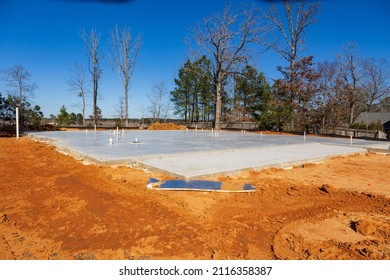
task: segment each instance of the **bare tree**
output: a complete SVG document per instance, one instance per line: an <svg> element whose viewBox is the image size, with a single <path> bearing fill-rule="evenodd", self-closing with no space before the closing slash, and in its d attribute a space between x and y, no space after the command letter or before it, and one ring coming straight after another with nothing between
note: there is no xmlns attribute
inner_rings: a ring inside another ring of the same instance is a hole
<svg viewBox="0 0 390 280"><path fill-rule="evenodd" d="M111 44L111 59L114 66L117 72L122 83L124 89L125 113L125 126L128 127L128 116L129 90L131 78L135 67L136 60L138 56L140 48L142 45L142 39L139 35L135 37L132 35L130 29L125 26L121 28L116 25L111 31L110 46Z"/></svg>
<svg viewBox="0 0 390 280"><path fill-rule="evenodd" d="M368 111L371 113L376 102L379 103L381 99L390 96L390 70L388 65L384 59L369 59L364 62L364 73L365 81L364 88L367 100Z"/></svg>
<svg viewBox="0 0 390 280"><path fill-rule="evenodd" d="M9 93L13 95L19 99L19 103L18 107L20 111L22 108L23 100L33 96L35 91L38 87L36 83L31 80L31 75L28 70L26 70L24 66L20 65L15 65L3 73L3 80L5 81L6 85L9 89Z"/></svg>
<svg viewBox="0 0 390 280"><path fill-rule="evenodd" d="M247 9L243 7L236 13L232 12L231 6L226 6L222 13L218 13L208 18L204 19L202 23L197 25L193 32L192 36L196 40L199 50L206 54L208 58L212 61L214 74L216 96L215 97L215 128L219 130L220 126L222 113L222 101L224 90L224 82L237 66L246 64L251 58L251 51L249 47L252 43L259 43L260 28L257 19L257 11L254 7Z"/></svg>
<svg viewBox="0 0 390 280"><path fill-rule="evenodd" d="M162 118L167 119L170 108L170 103L169 94L166 86L166 82L165 80L161 80L161 81L154 82L152 86L152 94L147 96L149 97L150 102L149 111L152 115L152 116L155 120L159 120Z"/></svg>
<svg viewBox="0 0 390 280"><path fill-rule="evenodd" d="M73 68L72 67L70 76L67 78L67 82L69 87L71 91L81 98L81 103L77 105L76 106L81 110L83 118L83 125L85 125L85 111L87 106L86 97L87 93L86 86L86 74L85 69L78 63L74 63Z"/></svg>
<svg viewBox="0 0 390 280"><path fill-rule="evenodd" d="M114 107L115 111L116 110L118 118L120 119L120 123L122 127L125 119L125 99L122 95L118 100L118 102Z"/></svg>
<svg viewBox="0 0 390 280"><path fill-rule="evenodd" d="M363 64L361 58L358 57L355 52L355 45L352 43L348 43L348 45L344 47L343 53L339 55L337 59L339 68L339 87L342 93L342 95L346 101L348 105L349 125L352 125L354 121L357 116L357 107L364 103L364 98L362 81L363 77Z"/></svg>
<svg viewBox="0 0 390 280"><path fill-rule="evenodd" d="M305 31L308 26L316 22L315 16L319 12L320 2L310 2L306 0L283 0L283 8L282 13L276 4L271 3L267 10L263 12L263 17L268 21L271 31L267 34L278 34L274 38L264 41L267 48L273 49L281 55L289 64L289 78L291 86L290 92L292 104L294 102L292 97L296 94L293 91L293 85L295 78L295 65L298 58L298 51L301 50L304 43L305 35ZM292 130L294 125L292 115L294 106L291 104L291 108L290 117Z"/></svg>
<svg viewBox="0 0 390 280"><path fill-rule="evenodd" d="M336 61L325 61L322 63L318 63L317 71L319 75L319 80L320 94L317 95L317 101L319 105L318 110L321 115L322 121L322 129L329 128L335 129L337 127L342 123L343 119L343 113L345 110L344 105L344 99L340 97L340 92L338 89L338 67Z"/></svg>
<svg viewBox="0 0 390 280"><path fill-rule="evenodd" d="M100 67L100 62L102 58L99 48L100 34L94 29L91 30L89 34L82 28L80 35L85 44L87 48L88 54L89 67L89 71L92 77L93 89L93 121L95 125L97 124L98 114L98 109L97 105L98 93L99 82L101 75L102 71Z"/></svg>

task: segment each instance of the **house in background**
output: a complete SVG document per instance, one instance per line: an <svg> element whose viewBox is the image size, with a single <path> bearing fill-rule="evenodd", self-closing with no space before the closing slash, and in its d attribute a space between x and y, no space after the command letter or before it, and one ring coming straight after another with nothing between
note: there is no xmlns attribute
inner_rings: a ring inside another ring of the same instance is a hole
<svg viewBox="0 0 390 280"><path fill-rule="evenodd" d="M356 123L368 125L376 123L380 123L382 125L384 133L385 132L390 133L390 112L383 112L385 113L377 112L362 112L358 117L355 122Z"/></svg>

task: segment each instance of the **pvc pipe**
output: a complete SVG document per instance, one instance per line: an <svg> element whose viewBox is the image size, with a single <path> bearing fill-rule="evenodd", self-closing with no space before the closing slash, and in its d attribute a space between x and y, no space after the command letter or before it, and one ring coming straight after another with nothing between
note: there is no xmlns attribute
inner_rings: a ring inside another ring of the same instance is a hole
<svg viewBox="0 0 390 280"><path fill-rule="evenodd" d="M19 139L19 109L20 108L16 107L16 139Z"/></svg>

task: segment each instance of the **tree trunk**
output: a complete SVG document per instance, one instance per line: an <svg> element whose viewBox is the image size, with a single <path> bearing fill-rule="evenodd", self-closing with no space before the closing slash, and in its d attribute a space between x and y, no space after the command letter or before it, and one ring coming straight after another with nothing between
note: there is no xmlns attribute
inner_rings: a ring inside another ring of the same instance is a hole
<svg viewBox="0 0 390 280"><path fill-rule="evenodd" d="M350 110L350 118L349 123L351 127L352 123L353 125L354 117L355 103L353 103L352 105L351 103Z"/></svg>
<svg viewBox="0 0 390 280"><path fill-rule="evenodd" d="M85 113L86 107L85 94L83 94L82 97L82 109L83 121L82 125L83 124L84 127L85 125Z"/></svg>
<svg viewBox="0 0 390 280"><path fill-rule="evenodd" d="M223 86L222 88L223 75L219 72L217 75L216 94L216 101L215 120L215 128L216 130L221 128L221 122L222 106L222 102Z"/></svg>
<svg viewBox="0 0 390 280"><path fill-rule="evenodd" d="M129 102L128 97L128 80L130 79L125 78L125 83L124 87L125 93L125 127L128 127L128 115L129 107L128 109L129 105L128 107Z"/></svg>
<svg viewBox="0 0 390 280"><path fill-rule="evenodd" d="M97 125L97 100L98 88L97 81L94 77L94 84L93 101L93 111L94 125Z"/></svg>

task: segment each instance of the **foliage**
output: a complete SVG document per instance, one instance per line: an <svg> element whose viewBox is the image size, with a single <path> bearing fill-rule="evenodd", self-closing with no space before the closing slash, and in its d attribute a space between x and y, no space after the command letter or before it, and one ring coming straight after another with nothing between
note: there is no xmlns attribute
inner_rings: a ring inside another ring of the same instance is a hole
<svg viewBox="0 0 390 280"><path fill-rule="evenodd" d="M214 105L213 82L211 70L211 62L205 55L192 63L188 60L179 71L178 77L174 81L176 86L172 92L171 90L171 100L174 104L175 108L175 115L179 114L183 117L185 121L195 122L200 121L209 121L213 113L212 113Z"/></svg>
<svg viewBox="0 0 390 280"><path fill-rule="evenodd" d="M316 70L314 69L313 56L305 57L296 62L292 74L290 67L284 67L286 68L279 67L279 71L283 74L284 78L276 81L274 85L276 92L279 96L279 102L278 106L283 106L283 115L285 114L289 116L290 122L295 125L291 128L298 131L307 130L311 126L317 126L318 124L316 120L316 113L318 106L315 101L315 97L320 90L318 82L320 77Z"/></svg>
<svg viewBox="0 0 390 280"><path fill-rule="evenodd" d="M39 105L34 106L24 98L22 103L19 98L12 95L8 95L7 98L2 97L0 92L0 119L2 119L4 125L6 122L11 123L15 120L16 116L16 109L19 105L22 109L19 112L19 122L21 129L26 128L29 126L36 128L40 126L43 116L43 114Z"/></svg>
<svg viewBox="0 0 390 280"><path fill-rule="evenodd" d="M60 109L59 113L56 117L55 119L58 126L69 125L75 124L82 125L84 120L83 115L79 113L77 114L73 113L68 113L66 107L63 105Z"/></svg>
<svg viewBox="0 0 390 280"><path fill-rule="evenodd" d="M236 76L233 102L233 106L241 109L240 111L241 117L240 121L258 121L261 127L270 127L270 113L271 89L263 73L257 71L254 67L247 65L243 71L243 72Z"/></svg>

